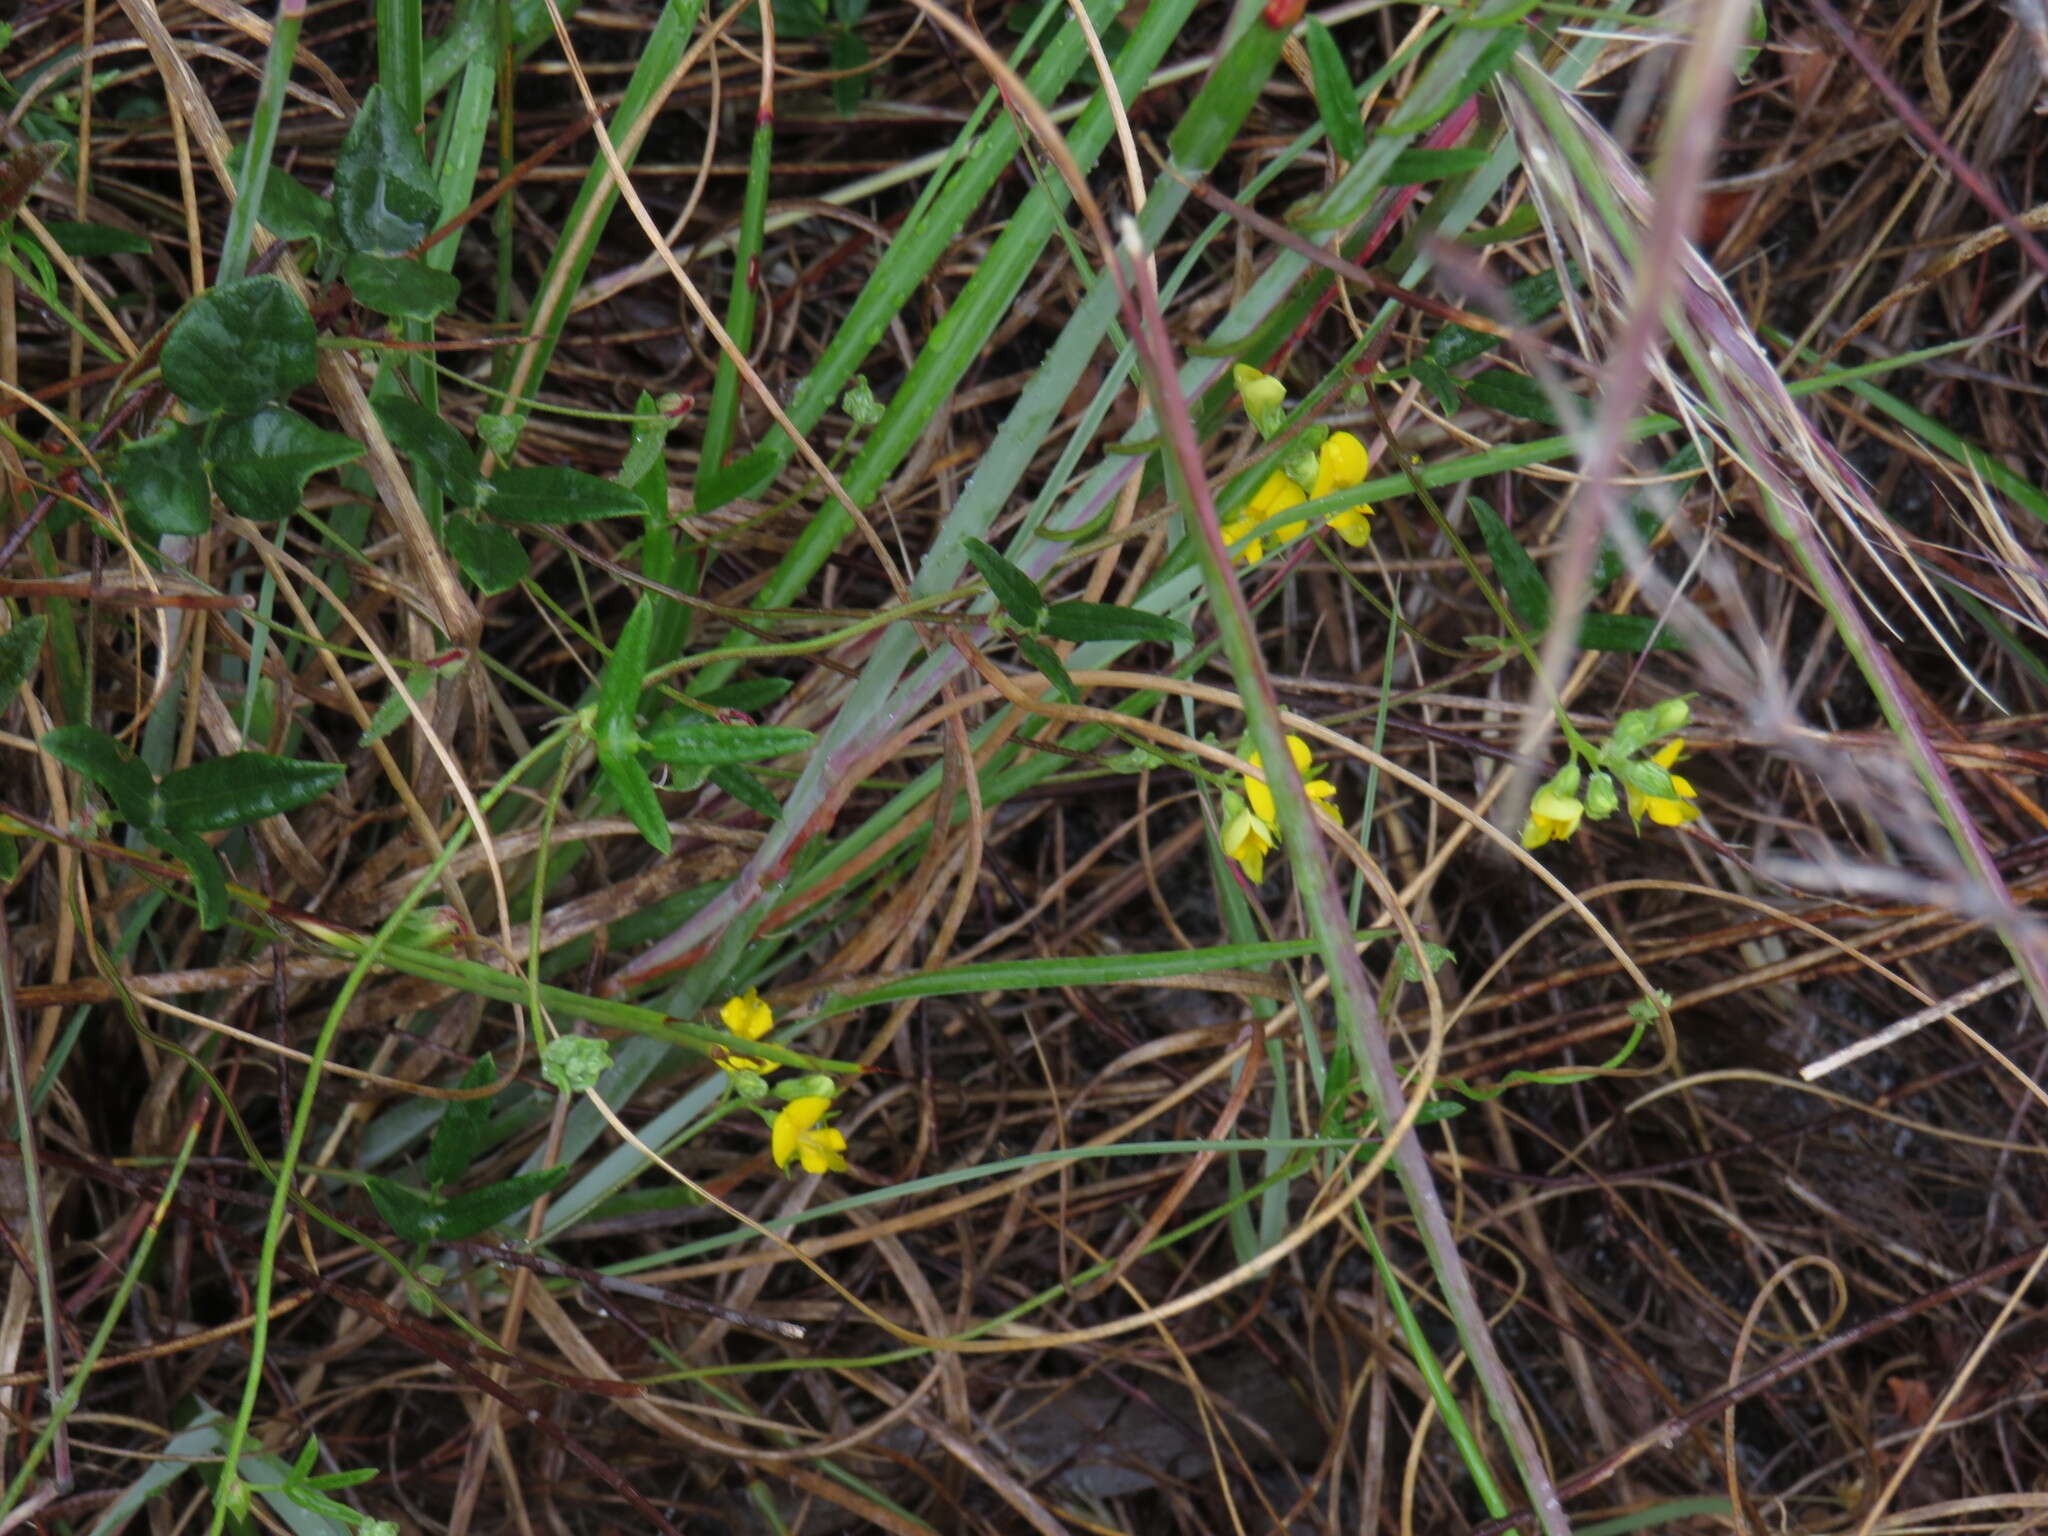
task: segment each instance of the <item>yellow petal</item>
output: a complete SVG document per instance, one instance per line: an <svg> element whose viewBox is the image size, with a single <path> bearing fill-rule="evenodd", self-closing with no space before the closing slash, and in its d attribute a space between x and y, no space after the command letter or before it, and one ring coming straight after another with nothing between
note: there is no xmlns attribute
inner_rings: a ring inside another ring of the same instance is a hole
<svg viewBox="0 0 2048 1536"><path fill-rule="evenodd" d="M1369 457L1362 443L1352 433L1340 431L1332 434L1319 449L1315 496L1320 497L1359 485L1365 478L1369 465Z"/></svg>
<svg viewBox="0 0 2048 1536"><path fill-rule="evenodd" d="M729 1030L745 1039L759 1040L773 1027L773 1010L760 999L756 989L750 987L745 994L730 998L721 1008L720 1017Z"/></svg>
<svg viewBox="0 0 2048 1536"><path fill-rule="evenodd" d="M1370 541L1372 529L1371 521L1372 509L1369 504L1361 503L1336 515L1329 524L1330 528L1354 548L1363 548Z"/></svg>
<svg viewBox="0 0 2048 1536"><path fill-rule="evenodd" d="M1249 510L1253 520L1258 523L1307 500L1300 487L1282 471L1275 470L1266 480L1252 498Z"/></svg>
<svg viewBox="0 0 2048 1536"><path fill-rule="evenodd" d="M1287 746L1297 772L1304 775L1308 774L1312 761L1311 750L1303 739L1291 734L1286 737Z"/></svg>

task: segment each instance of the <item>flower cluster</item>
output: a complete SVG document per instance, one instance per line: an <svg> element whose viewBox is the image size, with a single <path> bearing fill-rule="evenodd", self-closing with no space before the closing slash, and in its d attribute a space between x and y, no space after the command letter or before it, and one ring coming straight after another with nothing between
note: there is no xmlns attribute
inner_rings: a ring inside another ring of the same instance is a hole
<svg viewBox="0 0 2048 1536"><path fill-rule="evenodd" d="M833 1110L833 1079L814 1073L770 1088L764 1080L779 1064L725 1050L716 1059L741 1099L757 1104L770 1125L771 1153L778 1168L787 1171L793 1159L808 1173L845 1172L849 1166L844 1156L847 1143L844 1133L824 1123ZM751 987L744 993L730 997L720 1008L720 1020L734 1036L749 1043L764 1038L774 1025L773 1010ZM786 1102L774 1112L758 1102L773 1094Z"/></svg>
<svg viewBox="0 0 2048 1536"><path fill-rule="evenodd" d="M1236 861L1254 884L1262 881L1265 856L1280 844L1276 807L1270 786L1261 776L1245 775L1242 794L1227 792L1224 798L1223 850L1228 857ZM1335 819L1336 813L1331 802L1337 792L1333 783L1314 776L1311 750L1301 738L1290 734L1286 739L1290 757L1303 780L1308 798L1319 810ZM1245 758L1255 770L1263 767L1258 752L1250 752Z"/></svg>
<svg viewBox="0 0 2048 1536"><path fill-rule="evenodd" d="M1697 790L1686 777L1673 771L1684 750L1684 740L1676 736L1646 755L1649 742L1684 728L1690 718L1687 700L1673 697L1651 709L1632 711L1622 716L1608 740L1598 749L1596 769L1583 777L1579 764L1571 761L1536 792L1520 834L1523 847L1532 850L1574 836L1584 818L1603 820L1620 808L1614 781L1620 780L1630 816L1638 831L1645 815L1656 825L1675 828L1698 820Z"/></svg>
<svg viewBox="0 0 2048 1536"><path fill-rule="evenodd" d="M1307 501L1351 490L1363 483L1369 468L1369 456L1361 441L1349 432L1326 433L1324 428L1311 427L1295 452L1265 479L1241 515L1221 528L1226 542L1239 547L1235 558L1248 566L1257 564L1266 553L1268 536L1276 550L1309 532L1307 520L1287 523L1255 538L1253 532L1271 519ZM1268 439L1276 435L1284 422L1284 385L1277 379L1241 363L1232 370L1246 414ZM1372 505L1361 500L1336 512L1327 525L1353 547L1363 547L1371 538Z"/></svg>

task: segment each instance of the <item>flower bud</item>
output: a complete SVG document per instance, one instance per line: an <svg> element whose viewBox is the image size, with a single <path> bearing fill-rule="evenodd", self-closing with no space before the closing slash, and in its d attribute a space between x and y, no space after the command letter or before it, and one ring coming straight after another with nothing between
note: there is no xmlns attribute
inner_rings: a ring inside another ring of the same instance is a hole
<svg viewBox="0 0 2048 1536"><path fill-rule="evenodd" d="M1653 736L1659 737L1683 730L1691 720L1689 702L1685 697L1673 697L1660 702L1653 711L1654 727Z"/></svg>
<svg viewBox="0 0 2048 1536"><path fill-rule="evenodd" d="M1270 437L1279 430L1285 414L1285 386L1280 380L1246 364L1236 364L1231 372L1248 417L1264 436Z"/></svg>
<svg viewBox="0 0 2048 1536"><path fill-rule="evenodd" d="M1586 814L1598 821L1615 813L1619 805L1618 795L1612 777L1604 771L1592 773L1587 782L1583 796Z"/></svg>

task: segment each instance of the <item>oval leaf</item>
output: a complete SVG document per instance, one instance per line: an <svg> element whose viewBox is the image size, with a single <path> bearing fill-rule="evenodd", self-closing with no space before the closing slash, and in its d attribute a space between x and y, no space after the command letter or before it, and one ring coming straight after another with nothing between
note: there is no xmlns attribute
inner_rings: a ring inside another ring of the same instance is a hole
<svg viewBox="0 0 2048 1536"><path fill-rule="evenodd" d="M598 518L641 515L644 508L635 490L601 478L561 466L513 467L501 468L492 478L488 510L495 516L508 522L542 525L562 525Z"/></svg>
<svg viewBox="0 0 2048 1536"><path fill-rule="evenodd" d="M1310 18L1303 32L1311 66L1313 88L1321 120L1333 149L1345 161L1356 161L1364 151L1365 137L1354 86L1340 48L1328 27L1319 20Z"/></svg>
<svg viewBox="0 0 2048 1536"><path fill-rule="evenodd" d="M87 724L53 728L40 739L41 748L63 765L98 786L108 797L117 812L126 822L147 829L157 825L156 782L149 769L114 737Z"/></svg>
<svg viewBox="0 0 2048 1536"><path fill-rule="evenodd" d="M1475 496L1469 499L1474 517L1511 607L1524 626L1539 632L1548 627L1552 612L1552 598L1546 582L1537 566L1489 504Z"/></svg>
<svg viewBox="0 0 2048 1536"><path fill-rule="evenodd" d="M289 759L265 753L239 752L199 762L169 775L157 789L161 825L173 831L201 833L228 830L300 808L324 796L344 776L341 764Z"/></svg>
<svg viewBox="0 0 2048 1536"><path fill-rule="evenodd" d="M711 769L709 777L717 787L769 821L780 820L781 806L761 783L744 768L733 763Z"/></svg>
<svg viewBox="0 0 2048 1536"><path fill-rule="evenodd" d="M182 401L196 410L248 413L314 379L317 372L316 332L312 318L293 290L277 277L263 274L217 286L194 300L171 330L161 353L163 381Z"/></svg>
<svg viewBox="0 0 2048 1536"><path fill-rule="evenodd" d="M443 539L446 549L467 578L489 597L516 587L526 576L530 567L526 551L512 531L494 524L478 524L461 517L450 517L443 526Z"/></svg>
<svg viewBox="0 0 2048 1536"><path fill-rule="evenodd" d="M0 711L4 711L20 688L35 671L48 624L47 617L36 615L17 620L4 635L0 635Z"/></svg>
<svg viewBox="0 0 2048 1536"><path fill-rule="evenodd" d="M424 1169L429 1184L436 1187L456 1182L466 1173L481 1148L491 1114L491 1098L449 1100L435 1126ZM494 1058L486 1051L472 1065L457 1084L460 1089L471 1090L489 1085L496 1077Z"/></svg>
<svg viewBox="0 0 2048 1536"><path fill-rule="evenodd" d="M1055 697L1067 703L1078 703L1079 694L1059 656L1051 647L1028 635L1020 635L1015 638L1019 654L1049 680Z"/></svg>
<svg viewBox="0 0 2048 1536"><path fill-rule="evenodd" d="M560 1185L573 1171L568 1165L515 1175L500 1182L447 1200L439 1209L438 1239L443 1242L456 1241L505 1222Z"/></svg>
<svg viewBox="0 0 2048 1536"><path fill-rule="evenodd" d="M189 426L173 425L166 430L127 446L120 455L115 477L137 522L156 535L200 536L210 528L212 501L198 435Z"/></svg>
<svg viewBox="0 0 2048 1536"><path fill-rule="evenodd" d="M344 241L356 252L384 255L399 255L420 244L439 215L439 196L419 138L389 95L378 85L370 90L338 153L334 186L334 206Z"/></svg>
<svg viewBox="0 0 2048 1536"><path fill-rule="evenodd" d="M1025 630L1036 631L1046 621L1047 607L1040 589L1028 575L980 539L970 537L965 540L965 551L978 572L984 579L1004 612Z"/></svg>
<svg viewBox="0 0 2048 1536"><path fill-rule="evenodd" d="M640 697L643 690L655 613L653 598L643 594L628 617L600 676L595 716L595 734L601 747L628 754L637 740L636 724Z"/></svg>
<svg viewBox="0 0 2048 1536"><path fill-rule="evenodd" d="M287 407L271 407L225 423L212 439L210 450L214 490L232 510L254 521L272 521L287 517L300 508L306 483L315 474L348 462L361 455L362 446L349 437L325 431Z"/></svg>
<svg viewBox="0 0 2048 1536"><path fill-rule="evenodd" d="M258 214L259 222L279 238L285 240L312 239L328 247L338 242L338 223L331 203L279 168L271 167L265 177Z"/></svg>
<svg viewBox="0 0 2048 1536"><path fill-rule="evenodd" d="M394 447L411 459L437 489L456 507L477 507L487 492L475 454L461 434L436 412L402 395L373 399L372 406Z"/></svg>
<svg viewBox="0 0 2048 1536"><path fill-rule="evenodd" d="M356 300L372 311L393 318L429 319L452 308L460 296L460 282L453 274L437 270L416 259L358 253L347 258L342 275Z"/></svg>
<svg viewBox="0 0 2048 1536"><path fill-rule="evenodd" d="M645 748L652 756L673 767L710 767L767 760L808 747L815 740L811 732L789 727L732 724L696 716L665 721L646 733Z"/></svg>
<svg viewBox="0 0 2048 1536"><path fill-rule="evenodd" d="M1165 643L1190 643L1194 636L1185 624L1169 616L1108 604L1064 600L1050 606L1045 626L1046 632L1058 639L1076 642L1101 641L1157 641Z"/></svg>
<svg viewBox="0 0 2048 1536"><path fill-rule="evenodd" d="M1538 381L1527 375L1500 368L1490 368L1465 381L1462 386L1474 402L1506 414L1553 425L1560 425L1557 409Z"/></svg>

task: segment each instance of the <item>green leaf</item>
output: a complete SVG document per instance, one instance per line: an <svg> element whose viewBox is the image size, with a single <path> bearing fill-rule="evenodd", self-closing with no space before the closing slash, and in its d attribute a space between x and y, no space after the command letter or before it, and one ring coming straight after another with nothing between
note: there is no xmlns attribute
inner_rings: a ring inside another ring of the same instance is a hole
<svg viewBox="0 0 2048 1536"><path fill-rule="evenodd" d="M1470 505L1498 577L1517 618L1531 631L1540 632L1549 626L1552 612L1552 595L1540 570L1487 502L1476 496L1470 498Z"/></svg>
<svg viewBox="0 0 2048 1536"><path fill-rule="evenodd" d="M1455 381L1444 366L1428 355L1416 356L1411 366L1415 377L1429 390L1443 413L1447 415L1454 413L1459 408L1459 398Z"/></svg>
<svg viewBox="0 0 2048 1536"><path fill-rule="evenodd" d="M1562 282L1554 268L1516 280L1508 286L1508 296L1511 307L1521 321L1531 323L1551 313L1562 301ZM1490 351L1500 343L1500 337L1453 323L1445 327L1432 338L1428 351L1429 358L1447 370Z"/></svg>
<svg viewBox="0 0 2048 1536"><path fill-rule="evenodd" d="M430 1244L442 1238L446 1220L440 1202L432 1197L378 1175L364 1175L365 1189L379 1214L390 1229L404 1240L417 1244Z"/></svg>
<svg viewBox="0 0 2048 1536"><path fill-rule="evenodd" d="M225 872L219 856L203 838L191 833L156 828L147 830L152 840L171 852L192 876L194 896L203 929L211 932L225 923L229 905Z"/></svg>
<svg viewBox="0 0 2048 1536"><path fill-rule="evenodd" d="M195 763L166 777L158 788L161 824L174 831L199 833L228 830L300 808L326 795L343 777L344 765L291 759L259 752L237 752Z"/></svg>
<svg viewBox="0 0 2048 1536"><path fill-rule="evenodd" d="M965 551L970 561L986 582L1004 612L1025 630L1035 632L1044 624L1047 616L1047 605L1039 587L1030 577L982 540L970 537L965 540Z"/></svg>
<svg viewBox="0 0 2048 1536"><path fill-rule="evenodd" d="M493 413L480 413L475 420L475 429L478 437L493 453L502 457L511 453L524 429L526 418L525 414L509 415Z"/></svg>
<svg viewBox="0 0 2048 1536"><path fill-rule="evenodd" d="M647 842L664 856L672 851L672 835L650 776L638 757L628 750L624 752L600 742L595 749L598 765L605 783L619 801L621 808Z"/></svg>
<svg viewBox="0 0 2048 1536"><path fill-rule="evenodd" d="M1334 151L1346 162L1358 160L1365 150L1365 137L1355 89L1341 50L1327 25L1312 17L1306 23L1303 34L1311 67L1313 88L1322 124Z"/></svg>
<svg viewBox="0 0 2048 1536"><path fill-rule="evenodd" d="M778 36L792 40L805 40L817 37L823 32L826 24L825 7L817 0L772 0L774 20Z"/></svg>
<svg viewBox="0 0 2048 1536"><path fill-rule="evenodd" d="M61 250L71 256L94 257L116 254L147 254L152 246L145 235L97 223L66 220L48 220L45 227Z"/></svg>
<svg viewBox="0 0 2048 1536"><path fill-rule="evenodd" d="M340 148L335 170L334 203L342 238L354 252L396 256L412 249L430 232L439 213L439 195L419 138L391 96L380 86L373 86Z"/></svg>
<svg viewBox="0 0 2048 1536"><path fill-rule="evenodd" d="M772 705L789 692L794 683L788 678L765 677L738 680L709 691L702 696L701 702L712 708L756 714Z"/></svg>
<svg viewBox="0 0 2048 1536"><path fill-rule="evenodd" d="M332 203L274 165L265 176L257 220L281 240L313 239L325 248L339 244L339 227Z"/></svg>
<svg viewBox="0 0 2048 1536"><path fill-rule="evenodd" d="M861 34L848 28L833 32L830 44L830 68L839 75L830 84L835 109L841 117L853 116L865 99L870 81L870 50Z"/></svg>
<svg viewBox="0 0 2048 1536"><path fill-rule="evenodd" d="M1192 643L1193 635L1186 624L1169 616L1115 605L1064 600L1050 605L1044 627L1046 633L1057 639L1076 642L1101 641L1155 641L1163 643Z"/></svg>
<svg viewBox="0 0 2048 1536"><path fill-rule="evenodd" d="M751 773L736 764L726 764L710 769L710 780L721 790L766 819L772 821L780 820L781 805Z"/></svg>
<svg viewBox="0 0 2048 1536"><path fill-rule="evenodd" d="M491 1099L479 1098L447 1101L436 1124L425 1162L425 1174L430 1186L438 1187L456 1182L468 1171L483 1141L491 1115ZM457 1086L469 1091L489 1085L496 1077L494 1059L487 1051L474 1062Z"/></svg>
<svg viewBox="0 0 2048 1536"><path fill-rule="evenodd" d="M1503 413L1552 425L1561 425L1558 413L1552 401L1537 380L1530 376L1499 368L1490 368L1463 382L1466 393L1474 402Z"/></svg>
<svg viewBox="0 0 2048 1536"><path fill-rule="evenodd" d="M1581 646L1587 650L1638 653L1647 648L1660 650L1681 651L1687 648L1684 639L1667 625L1660 627L1655 619L1644 615L1589 613L1584 615L1578 639Z"/></svg>
<svg viewBox="0 0 2048 1536"><path fill-rule="evenodd" d="M757 495L768 487L779 470L780 462L773 449L757 449L728 465L700 470L695 488L696 512L700 515L716 510L734 500Z"/></svg>
<svg viewBox="0 0 2048 1536"><path fill-rule="evenodd" d="M41 748L60 763L100 787L123 820L144 830L157 826L160 820L155 800L157 784L149 769L117 739L90 725L69 725L50 730L40 739Z"/></svg>
<svg viewBox="0 0 2048 1536"><path fill-rule="evenodd" d="M471 508L478 506L487 493L475 453L460 433L435 411L407 397L394 395L374 399L371 403L393 446L407 456L445 498L456 507Z"/></svg>
<svg viewBox="0 0 2048 1536"><path fill-rule="evenodd" d="M510 530L495 524L480 524L461 517L449 517L444 523L442 536L446 549L469 580L485 595L495 595L516 587L526 576L531 566L524 546Z"/></svg>
<svg viewBox="0 0 2048 1536"><path fill-rule="evenodd" d="M1492 149L1482 146L1456 148L1403 150L1395 156L1386 173L1384 183L1389 186L1405 186L1442 180L1479 169L1491 157Z"/></svg>
<svg viewBox="0 0 2048 1536"><path fill-rule="evenodd" d="M1525 36L1524 29L1516 25L1502 25L1497 19L1490 24L1500 25L1500 30L1490 39L1467 70L1455 89L1448 94L1448 103L1455 103L1482 90L1507 63L1520 48Z"/></svg>
<svg viewBox="0 0 2048 1536"><path fill-rule="evenodd" d="M198 434L189 426L174 424L150 437L127 445L119 456L115 476L137 522L156 536L174 535L196 537L205 533L211 525L212 499Z"/></svg>
<svg viewBox="0 0 2048 1536"><path fill-rule="evenodd" d="M208 450L215 492L232 510L254 521L275 521L289 516L301 507L306 484L313 475L359 458L363 447L352 438L325 431L288 407L274 406L229 421L215 433Z"/></svg>
<svg viewBox="0 0 2048 1536"><path fill-rule="evenodd" d="M0 636L0 713L11 704L15 695L36 669L48 624L47 617L36 615L17 620L5 634Z"/></svg>
<svg viewBox="0 0 2048 1536"><path fill-rule="evenodd" d="M1055 697L1067 703L1079 703L1079 694L1060 658L1051 648L1031 636L1021 634L1014 637L1020 655L1052 683Z"/></svg>
<svg viewBox="0 0 2048 1536"><path fill-rule="evenodd" d="M649 656L650 639L656 615L654 598L643 594L625 624L600 676L594 722L595 745L601 772L631 820L648 842L664 855L671 851L671 835L649 776L635 754L640 744L637 719Z"/></svg>
<svg viewBox="0 0 2048 1536"><path fill-rule="evenodd" d="M160 357L164 382L178 398L196 410L239 414L251 412L313 380L317 373L317 338L312 318L293 290L277 277L259 274L215 287L193 301L169 333Z"/></svg>
<svg viewBox="0 0 2048 1536"><path fill-rule="evenodd" d="M612 1064L608 1043L601 1038L572 1035L558 1035L546 1043L541 1050L540 1070L544 1080L559 1091L573 1096L593 1089Z"/></svg>
<svg viewBox="0 0 2048 1536"><path fill-rule="evenodd" d="M568 1165L521 1174L445 1201L441 1209L441 1241L457 1241L493 1226L500 1225L564 1182L573 1171Z"/></svg>
<svg viewBox="0 0 2048 1536"><path fill-rule="evenodd" d="M488 511L503 521L537 525L563 525L599 518L640 515L644 509L638 495L631 487L562 466L510 467L502 467L492 476Z"/></svg>
<svg viewBox="0 0 2048 1536"><path fill-rule="evenodd" d="M393 318L428 319L450 310L460 297L461 281L451 273L435 270L418 259L357 253L347 257L341 274L355 299L371 311Z"/></svg>
<svg viewBox="0 0 2048 1536"><path fill-rule="evenodd" d="M693 714L660 721L645 734L644 747L653 757L676 768L721 766L768 760L809 747L815 739L811 732L791 727L733 724Z"/></svg>

